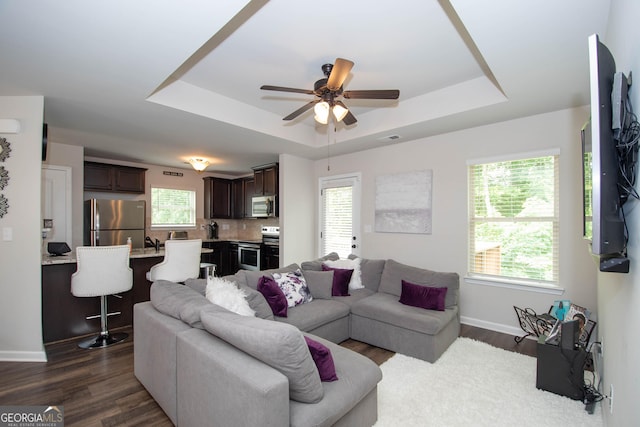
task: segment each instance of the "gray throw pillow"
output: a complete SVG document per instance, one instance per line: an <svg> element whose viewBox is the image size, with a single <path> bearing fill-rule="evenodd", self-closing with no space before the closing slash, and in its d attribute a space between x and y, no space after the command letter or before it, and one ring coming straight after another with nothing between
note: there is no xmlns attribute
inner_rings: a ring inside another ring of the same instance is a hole
<svg viewBox="0 0 640 427"><path fill-rule="evenodd" d="M201 314L202 322L206 330L234 346L277 370L287 377L289 381L289 395L290 399L305 403L317 403L324 397L324 391L319 374L302 333L294 326L284 323L266 320L255 317L241 316L213 305L202 310Z"/></svg>
<svg viewBox="0 0 640 427"><path fill-rule="evenodd" d="M253 289L257 291L257 286L259 279L263 276L267 276L273 278L272 273L286 273L294 271L300 268L297 263L296 265L295 263L288 266L276 269L272 269L259 271L253 271L247 270L243 273L245 273L246 284Z"/></svg>
<svg viewBox="0 0 640 427"><path fill-rule="evenodd" d="M193 327L202 329L203 327L200 321L200 311L202 308L213 304L202 295L189 287L184 285L168 281L158 280L151 285L150 292L150 299L153 306L162 313L183 321Z"/></svg>
<svg viewBox="0 0 640 427"><path fill-rule="evenodd" d="M309 270L322 271L322 263L327 260L331 260L334 261L340 259L339 255L335 252L333 252L315 260L302 262L301 267L304 270Z"/></svg>
<svg viewBox="0 0 640 427"><path fill-rule="evenodd" d="M332 288L334 272L332 271L327 271L303 270L303 275L313 298L324 299L331 299L332 295Z"/></svg>
<svg viewBox="0 0 640 427"><path fill-rule="evenodd" d="M360 264L361 278L362 283L366 288L376 292L378 291L383 270L385 266L386 260L360 258L361 260ZM350 254L347 258L352 259L358 258L356 255Z"/></svg>
<svg viewBox="0 0 640 427"><path fill-rule="evenodd" d="M446 287L448 288L445 300L445 307L450 308L457 305L459 285L459 275L456 273L438 272L402 264L389 258L385 264L380 283L379 292L382 292L400 297L402 289L402 280L416 284L434 287Z"/></svg>

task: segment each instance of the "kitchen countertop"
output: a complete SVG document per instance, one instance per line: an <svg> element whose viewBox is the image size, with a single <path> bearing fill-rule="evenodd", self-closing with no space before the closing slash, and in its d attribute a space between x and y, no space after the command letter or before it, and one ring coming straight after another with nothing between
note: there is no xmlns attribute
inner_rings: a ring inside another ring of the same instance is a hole
<svg viewBox="0 0 640 427"><path fill-rule="evenodd" d="M52 256L48 254L42 254L42 265L65 264L76 263L76 259L75 252L73 251L67 255L59 256ZM163 248L158 251L153 248L146 248L142 249L132 249L130 256L131 259L138 258L164 257L165 252ZM210 253L214 250L206 248L202 248L202 253Z"/></svg>

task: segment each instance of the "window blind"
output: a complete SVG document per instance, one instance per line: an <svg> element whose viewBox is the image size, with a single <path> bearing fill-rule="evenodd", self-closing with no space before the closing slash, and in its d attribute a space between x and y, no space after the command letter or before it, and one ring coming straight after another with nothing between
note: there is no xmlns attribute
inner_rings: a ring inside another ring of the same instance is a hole
<svg viewBox="0 0 640 427"><path fill-rule="evenodd" d="M535 283L558 284L559 190L558 156L553 155L513 160L469 165L469 275Z"/></svg>

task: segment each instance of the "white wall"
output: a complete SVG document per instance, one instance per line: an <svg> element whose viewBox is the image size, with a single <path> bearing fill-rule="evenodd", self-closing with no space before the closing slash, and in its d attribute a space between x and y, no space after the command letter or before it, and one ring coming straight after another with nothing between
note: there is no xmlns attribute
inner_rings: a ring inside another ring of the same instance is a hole
<svg viewBox="0 0 640 427"><path fill-rule="evenodd" d="M83 199L83 179L84 157L84 148L80 146L75 146L53 142L50 134L49 140L47 158L43 164L49 165L64 166L71 167L72 181L72 240L69 244L73 250L78 246L82 245L83 235L83 207L81 202Z"/></svg>
<svg viewBox="0 0 640 427"><path fill-rule="evenodd" d="M12 234L12 240L0 239L0 360L46 361L42 339L41 302L41 258L40 254L42 225L40 216L41 158L41 151L44 99L40 96L18 97L0 96L0 118L19 119L22 128L18 134L0 134L11 143L10 157L1 164L9 173L9 183L1 192L8 200L9 207L8 212L0 221L0 228Z"/></svg>
<svg viewBox="0 0 640 427"><path fill-rule="evenodd" d="M639 423L640 417L640 407L637 402L640 391L640 333L640 205L635 199L625 205L625 210L630 236L628 247L628 256L631 261L630 274L599 273L597 278L599 323L598 334L604 345L604 359L603 392L609 394L611 384L614 388L614 401L612 414L608 401L603 403L605 422L607 426L626 426ZM627 76L632 70L634 79L640 74L640 29L637 24L640 13L640 3L636 0L612 0L607 34L601 34L600 39L610 50L615 58L618 71L623 71ZM637 114L640 109L640 89L635 81L630 88L630 98Z"/></svg>
<svg viewBox="0 0 640 427"><path fill-rule="evenodd" d="M331 171L326 170L327 159L315 163L316 177L358 172L362 173L362 224L364 229L374 224L375 195L375 176L415 170L433 169L433 231L431 235L369 232L362 234L362 256L366 258L392 258L403 263L441 271L455 271L463 278L467 271L467 160L552 149L560 150L560 284L566 291L561 297L596 311L596 267L588 252L587 244L582 238L582 179L580 129L589 116L588 108L584 107L534 116L388 146L357 153L331 158ZM495 330L513 333L519 332L517 318L512 306L529 307L544 313L559 296L526 291L467 284L461 280L461 314L463 322Z"/></svg>
<svg viewBox="0 0 640 427"><path fill-rule="evenodd" d="M280 242L280 265L284 266L294 263L298 263L315 258L314 254L315 230L313 222L316 213L317 183L313 175L314 163L310 160L284 154L279 157L280 189L280 224L281 230Z"/></svg>

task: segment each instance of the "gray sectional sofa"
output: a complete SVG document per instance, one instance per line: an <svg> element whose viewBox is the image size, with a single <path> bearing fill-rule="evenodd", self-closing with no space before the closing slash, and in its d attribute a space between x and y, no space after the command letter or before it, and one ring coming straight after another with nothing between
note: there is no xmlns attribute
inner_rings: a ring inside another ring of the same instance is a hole
<svg viewBox="0 0 640 427"><path fill-rule="evenodd" d="M363 289L351 290L349 296L331 297L332 274L322 271L322 263L328 259L338 259L335 253L323 258L268 271L241 271L226 278L244 290L255 317L240 316L210 302L204 296L207 281L200 279L186 281L185 285L162 281L155 282L151 288L151 301L134 305L134 367L136 376L176 425L183 426L219 425L224 426L254 425L269 426L371 426L377 421L377 384L382 378L380 368L367 358L336 344L350 338L429 361L434 362L458 336L460 326L458 304L459 279L457 273L440 273L404 265L392 260L360 260ZM321 399L313 402L300 401L292 387L300 379L287 377L286 367L275 366L269 355L274 349L289 348L274 358L295 367L309 361L289 360L288 354L297 354L299 349L292 351L290 343L298 345L303 335L325 344L333 355L338 381L321 383ZM313 298L311 302L288 308L287 317L276 317L262 294L255 289L262 275L298 270L302 271ZM444 311L434 311L399 303L402 279L421 285L447 287Z"/></svg>

